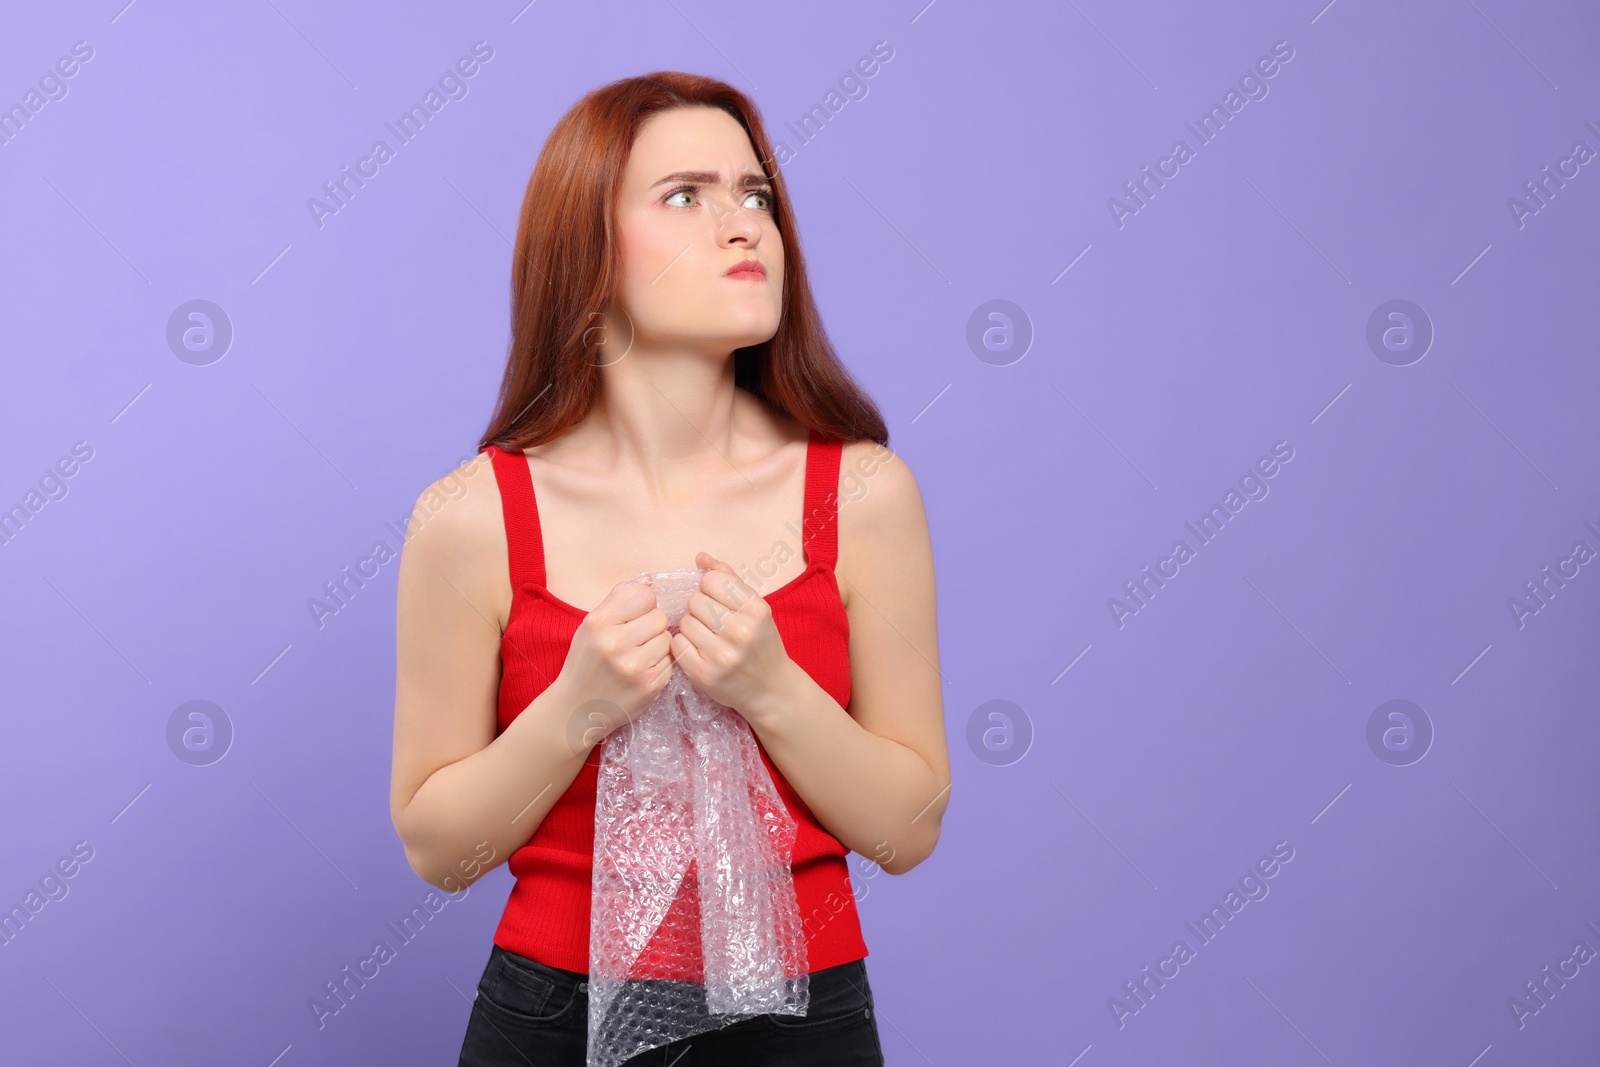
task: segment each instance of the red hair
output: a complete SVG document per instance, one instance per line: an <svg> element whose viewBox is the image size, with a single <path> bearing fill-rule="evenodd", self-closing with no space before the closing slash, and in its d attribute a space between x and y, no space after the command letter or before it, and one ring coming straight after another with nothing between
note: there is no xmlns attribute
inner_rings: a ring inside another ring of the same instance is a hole
<svg viewBox="0 0 1600 1067"><path fill-rule="evenodd" d="M514 451L555 438L585 417L599 398L600 373L591 339L599 310L608 307L617 288L615 206L623 171L638 131L650 116L676 107L718 107L741 123L774 190L773 218L784 245L784 292L779 326L771 340L735 350L735 384L825 437L847 441L869 439L887 446L888 432L877 407L840 361L827 337L810 288L786 189L758 111L744 94L721 80L687 73L664 71L612 82L585 95L553 127L533 169L520 213L512 273L512 332L508 358L496 405L478 449L493 445Z"/></svg>

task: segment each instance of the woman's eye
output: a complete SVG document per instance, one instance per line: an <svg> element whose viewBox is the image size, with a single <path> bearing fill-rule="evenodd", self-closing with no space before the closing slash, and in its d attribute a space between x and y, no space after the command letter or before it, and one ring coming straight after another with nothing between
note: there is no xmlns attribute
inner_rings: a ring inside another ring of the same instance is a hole
<svg viewBox="0 0 1600 1067"><path fill-rule="evenodd" d="M771 211L773 206L773 194L767 191L756 190L746 193L746 206L753 206L758 210ZM685 187L673 191L663 200L667 205L677 207L687 207L692 205L675 199L681 197L696 197L697 191L691 187ZM748 204L751 198L756 198L759 202L753 205Z"/></svg>

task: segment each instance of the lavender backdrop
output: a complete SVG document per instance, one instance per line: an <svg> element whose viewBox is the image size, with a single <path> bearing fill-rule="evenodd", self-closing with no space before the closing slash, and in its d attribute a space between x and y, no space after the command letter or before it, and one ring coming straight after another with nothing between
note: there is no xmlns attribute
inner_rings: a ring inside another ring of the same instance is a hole
<svg viewBox="0 0 1600 1067"><path fill-rule="evenodd" d="M5 608L0 1060L19 1063L452 1064L510 879L504 868L431 911L388 820L395 574L401 524L420 489L471 454L504 363L510 241L529 169L554 119L591 86L661 67L715 73L752 93L779 140L826 321L847 362L879 400L926 496L935 545L953 797L937 855L902 879L852 861L891 1064L1591 1064L1600 1059L1600 791L1595 781L1600 525L1595 320L1600 204L1600 17L1591 4L1486 0L1197 4L719 3L187 4L12 6L0 37L0 314L5 318L0 578ZM409 141L387 127L433 88L439 107Z"/></svg>

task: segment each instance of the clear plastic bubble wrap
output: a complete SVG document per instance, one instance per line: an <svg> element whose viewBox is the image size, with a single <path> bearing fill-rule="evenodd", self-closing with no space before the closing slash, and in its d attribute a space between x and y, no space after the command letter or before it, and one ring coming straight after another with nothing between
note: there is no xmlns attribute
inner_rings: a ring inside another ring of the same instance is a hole
<svg viewBox="0 0 1600 1067"><path fill-rule="evenodd" d="M741 715L704 694L677 666L654 701L603 741L596 802L589 973L588 1067L614 1067L633 1055L759 1014L805 1015L809 1006L807 952L790 866L796 828L761 758L754 734ZM626 584L650 583L674 633L705 570L692 569L641 574Z"/></svg>

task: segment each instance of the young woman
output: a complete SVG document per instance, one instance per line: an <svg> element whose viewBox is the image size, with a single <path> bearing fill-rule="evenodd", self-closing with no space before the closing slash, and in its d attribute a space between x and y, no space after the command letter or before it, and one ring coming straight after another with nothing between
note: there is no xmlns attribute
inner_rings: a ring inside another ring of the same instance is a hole
<svg viewBox="0 0 1600 1067"><path fill-rule="evenodd" d="M951 785L938 666L933 558L925 514L914 476L888 448L884 421L833 353L812 298L791 210L759 115L746 96L716 79L665 72L619 81L588 94L554 127L528 183L515 246L512 351L480 456L427 489L400 567L392 816L411 866L427 883L456 892L505 859L515 879L470 1015L461 1064L583 1064L585 1056L590 908L597 770L605 737L648 705L674 668L749 722L778 792L798 825L791 863L810 967L807 1015L759 1015L635 1056L630 1063L866 1064L883 1062L847 856L853 850L893 875L911 870L934 850ZM642 571L705 569L676 634L648 586L622 584Z"/></svg>

